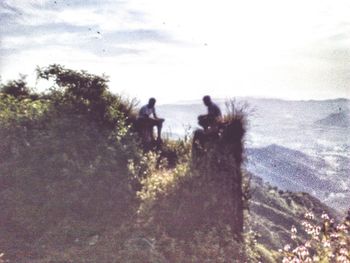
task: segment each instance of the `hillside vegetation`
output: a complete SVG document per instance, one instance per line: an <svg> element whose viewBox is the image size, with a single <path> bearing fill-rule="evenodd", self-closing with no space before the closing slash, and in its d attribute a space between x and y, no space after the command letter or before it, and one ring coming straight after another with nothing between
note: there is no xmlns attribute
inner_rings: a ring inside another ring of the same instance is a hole
<svg viewBox="0 0 350 263"><path fill-rule="evenodd" d="M192 137L186 137L180 140L165 140L159 150L145 151L143 145L133 127L135 119L135 103L108 91L107 78L67 69L59 65L52 65L46 68L37 68L38 78L52 80L54 86L39 94L28 88L23 78L0 86L0 240L0 262L46 262L136 262L276 262L287 256L277 251L285 244L303 242L307 239L306 231L291 241L289 230L293 225L301 230L303 214L311 211L319 218L325 210L332 216L337 216L330 209L308 194L284 192L263 183L260 179L247 174L241 165L244 159L243 135L244 131L244 115L232 106L226 117L242 131L239 137L222 135L221 139L207 140L196 154L192 151Z"/></svg>

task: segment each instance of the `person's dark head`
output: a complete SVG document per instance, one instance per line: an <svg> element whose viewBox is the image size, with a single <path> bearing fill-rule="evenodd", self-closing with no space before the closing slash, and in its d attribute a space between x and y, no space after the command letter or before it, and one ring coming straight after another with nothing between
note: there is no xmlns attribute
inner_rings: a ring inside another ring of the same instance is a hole
<svg viewBox="0 0 350 263"><path fill-rule="evenodd" d="M151 108L154 107L155 103L156 103L156 99L154 98L150 98L148 102L148 106Z"/></svg>
<svg viewBox="0 0 350 263"><path fill-rule="evenodd" d="M211 105L212 104L211 97L208 95L207 95L203 97L203 103L207 106Z"/></svg>

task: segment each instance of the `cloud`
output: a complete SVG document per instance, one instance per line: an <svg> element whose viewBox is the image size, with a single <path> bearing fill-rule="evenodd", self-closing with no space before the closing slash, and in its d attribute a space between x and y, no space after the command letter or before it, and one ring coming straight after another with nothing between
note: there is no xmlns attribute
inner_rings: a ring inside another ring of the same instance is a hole
<svg viewBox="0 0 350 263"><path fill-rule="evenodd" d="M173 41L170 35L161 30L148 28L144 23L144 14L134 8L130 7L123 1L102 1L93 0L85 1L45 0L41 1L35 0L24 2L16 0L4 0L1 4L3 17L2 18L8 26L0 28L1 43L0 48L0 56L3 58L15 53L19 54L26 50L35 50L46 49L54 46L58 48L71 47L69 48L83 49L96 55L105 56L114 56L139 54L147 52L143 43L147 42L170 43ZM129 43L131 46L124 46Z"/></svg>
<svg viewBox="0 0 350 263"><path fill-rule="evenodd" d="M143 23L143 12L129 8L125 1L82 1L48 0L25 1L5 0L0 5L2 9L1 13L7 16L2 19L12 27L21 26L25 27L58 23L63 24L70 24L76 26L92 26L99 27L99 29L108 30L119 29L127 27L139 26L142 21Z"/></svg>
<svg viewBox="0 0 350 263"><path fill-rule="evenodd" d="M5 78L15 72L31 72L37 63L44 66L50 63L58 63L80 69L86 69L96 73L104 71L111 76L116 86L122 86L132 94L140 94L140 86L146 86L164 98L169 97L169 90L174 91L171 95L176 99L183 94L194 97L201 92L210 93L214 92L219 96L228 97L234 95L255 95L276 96L286 98L318 98L324 96L346 96L346 82L350 75L344 70L349 68L350 25L348 0L288 0L242 1L220 0L215 2L179 0L175 1L157 0L84 0L0 0L0 18L3 25L0 29L0 72ZM319 92L322 85L324 92ZM147 97L148 91L143 93Z"/></svg>
<svg viewBox="0 0 350 263"><path fill-rule="evenodd" d="M19 36L28 36L28 37L36 35L43 35L49 33L55 33L55 34L79 32L87 32L88 28L84 26L72 25L73 24L63 23L55 23L50 22L40 25L32 25L20 26L4 27L0 29L0 34L4 37L12 36L10 37Z"/></svg>
<svg viewBox="0 0 350 263"><path fill-rule="evenodd" d="M125 30L110 32L104 35L107 38L111 39L115 39L116 41L125 43L141 41L140 42L148 41L165 42L172 42L172 38L167 34L166 33L159 30L139 29L137 30Z"/></svg>

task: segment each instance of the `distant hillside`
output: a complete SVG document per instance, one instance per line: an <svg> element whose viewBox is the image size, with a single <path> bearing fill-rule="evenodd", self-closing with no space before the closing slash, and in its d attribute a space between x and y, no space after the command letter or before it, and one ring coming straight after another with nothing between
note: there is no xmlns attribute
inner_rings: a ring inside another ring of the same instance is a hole
<svg viewBox="0 0 350 263"><path fill-rule="evenodd" d="M327 126L331 126L342 127L346 128L350 127L350 116L349 112L343 111L337 113L333 113L322 119L315 122L315 124L318 124Z"/></svg>
<svg viewBox="0 0 350 263"><path fill-rule="evenodd" d="M257 232L260 236L257 241L262 244L267 248L277 250L291 241L290 236L290 229L293 224L299 231L303 228L301 224L305 213L308 211L312 211L315 215L316 218L320 219L322 212L327 212L332 218L339 218L339 214L316 198L307 193L297 192L293 193L288 191L283 191L264 182L261 178L253 176L251 183L251 189L252 197L250 207L250 211L252 220L251 225L252 229ZM300 232L303 236L306 233Z"/></svg>
<svg viewBox="0 0 350 263"><path fill-rule="evenodd" d="M349 176L350 172L350 154L349 127L343 127L338 124L344 125L344 117L339 119L331 117L327 121L328 125L315 124L327 116L331 116L340 109L345 112L349 112L350 101L346 99L292 101L273 99L247 98L237 98L237 103L248 102L248 129L246 139L246 147L256 150L248 151L248 164L249 170L282 189L294 191L305 191L315 195L324 202L345 212L348 207L350 180ZM207 111L200 99L196 101L184 102L176 104L160 105L157 108L159 115L165 118L164 131L170 131L170 138L182 138L186 133L186 127L192 127L193 131L197 125L197 116ZM213 99L225 111L224 99ZM278 145L281 147L269 147L269 145Z"/></svg>
<svg viewBox="0 0 350 263"><path fill-rule="evenodd" d="M321 159L312 158L301 152L277 145L273 144L266 147L248 149L247 153L248 157L248 166L250 171L255 174L259 175L266 180L282 189L286 189L294 191L306 191L310 192L313 190L335 190L335 186L331 181L320 179L317 175L320 169L326 165L325 161Z"/></svg>
<svg viewBox="0 0 350 263"><path fill-rule="evenodd" d="M259 176L272 185L279 187L280 189L298 192L302 191L312 194L327 204L339 210L344 211L348 208L348 201L349 197L348 187L349 181L347 163L350 161L348 157L337 154L330 155L329 160L321 157L311 156L300 151L294 150L274 144L268 146L259 148L248 148L247 155L248 160L247 165L248 170L252 173ZM335 165L335 172L331 173L330 169L332 169L331 165ZM335 184L334 179L340 182Z"/></svg>

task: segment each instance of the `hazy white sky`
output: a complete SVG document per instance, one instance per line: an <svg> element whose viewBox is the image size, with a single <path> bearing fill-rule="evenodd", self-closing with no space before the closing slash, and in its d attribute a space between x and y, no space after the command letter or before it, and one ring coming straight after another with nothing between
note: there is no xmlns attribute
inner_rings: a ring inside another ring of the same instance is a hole
<svg viewBox="0 0 350 263"><path fill-rule="evenodd" d="M204 0L67 0L0 0L0 72L3 81L16 78L20 72L28 75L28 79L34 85L34 67L58 63L74 69L85 69L92 73L109 75L111 90L145 101L151 96L157 97L160 104L182 100L199 99L207 93L214 97L251 96L275 97L289 99L321 99L341 97L350 98L350 0L247 0L243 1L227 0L208 1Z"/></svg>

